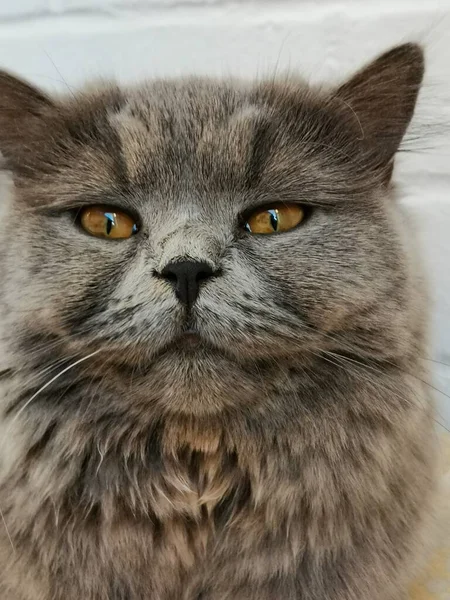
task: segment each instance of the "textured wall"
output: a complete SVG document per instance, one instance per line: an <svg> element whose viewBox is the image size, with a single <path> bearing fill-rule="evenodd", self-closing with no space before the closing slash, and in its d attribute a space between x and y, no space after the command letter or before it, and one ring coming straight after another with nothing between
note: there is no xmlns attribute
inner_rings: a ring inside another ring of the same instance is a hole
<svg viewBox="0 0 450 600"><path fill-rule="evenodd" d="M300 70L313 81L340 78L363 62L391 45L412 39L424 43L427 49L428 73L408 148L416 151L399 155L396 177L403 185L405 201L417 215L430 274L435 302L433 359L450 364L450 107L450 0L308 0L238 0L233 2L224 0L0 0L0 66L17 72L49 90L69 88L88 78L115 77L123 81L132 81L144 76L184 74L190 72L215 74L260 75L279 70ZM450 367L434 363L436 385L450 394ZM442 415L450 429L450 400L439 394Z"/></svg>

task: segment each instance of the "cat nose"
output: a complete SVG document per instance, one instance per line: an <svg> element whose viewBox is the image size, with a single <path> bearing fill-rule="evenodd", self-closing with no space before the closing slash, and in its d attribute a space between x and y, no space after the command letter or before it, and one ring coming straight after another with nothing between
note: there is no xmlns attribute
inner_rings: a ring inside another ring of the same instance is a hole
<svg viewBox="0 0 450 600"><path fill-rule="evenodd" d="M204 262L199 262L191 260L177 262L172 262L165 266L159 275L171 283L177 297L184 306L191 307L195 302L199 293L201 283L219 274L216 270L216 273L211 266Z"/></svg>

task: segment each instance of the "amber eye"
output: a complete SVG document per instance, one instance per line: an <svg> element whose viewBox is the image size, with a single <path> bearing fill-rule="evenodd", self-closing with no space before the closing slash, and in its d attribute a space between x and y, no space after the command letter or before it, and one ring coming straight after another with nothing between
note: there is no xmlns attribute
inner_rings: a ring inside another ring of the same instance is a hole
<svg viewBox="0 0 450 600"><path fill-rule="evenodd" d="M129 238L138 231L137 224L133 218L124 212L116 209L102 206L92 206L81 210L80 222L83 229L92 235L103 238L118 239L125 239Z"/></svg>
<svg viewBox="0 0 450 600"><path fill-rule="evenodd" d="M302 222L305 215L304 210L300 205L279 203L272 206L263 207L254 211L248 218L245 224L245 229L250 232L256 234L270 234L283 232L292 229Z"/></svg>

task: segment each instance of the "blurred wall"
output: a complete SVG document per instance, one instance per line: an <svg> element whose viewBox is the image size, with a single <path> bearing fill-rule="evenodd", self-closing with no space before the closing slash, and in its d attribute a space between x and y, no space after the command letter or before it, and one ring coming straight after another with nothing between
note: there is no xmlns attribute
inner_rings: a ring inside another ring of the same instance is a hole
<svg viewBox="0 0 450 600"><path fill-rule="evenodd" d="M396 178L403 185L404 201L417 217L424 250L430 274L435 305L433 327L435 344L430 358L450 364L450 0L278 0L52 0L0 0L0 66L18 73L47 89L66 91L87 79L102 77L114 77L122 81L133 81L143 77L192 73L258 76L288 69L301 71L312 81L335 80L343 77L362 63L392 45L410 40L422 42L427 48L428 70L410 141L405 147L415 151L401 154L397 162ZM450 367L432 362L435 375L435 385L450 395ZM443 418L450 429L450 400L438 393Z"/></svg>

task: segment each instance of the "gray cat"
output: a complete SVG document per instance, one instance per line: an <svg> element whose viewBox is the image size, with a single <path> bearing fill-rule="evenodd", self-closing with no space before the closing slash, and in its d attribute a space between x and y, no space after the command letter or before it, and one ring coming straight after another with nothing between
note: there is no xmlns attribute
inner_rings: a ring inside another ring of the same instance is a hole
<svg viewBox="0 0 450 600"><path fill-rule="evenodd" d="M0 73L0 148L15 185L10 197L2 199L0 234L1 328L0 438L0 598L7 600L402 600L422 547L435 484L432 404L426 389L421 358L426 354L427 314L423 285L391 186L393 159L413 114L424 66L422 49L410 43L388 51L339 87L316 89L291 78L252 83L195 78L155 81L133 88L110 86L53 99L7 73Z"/></svg>

